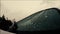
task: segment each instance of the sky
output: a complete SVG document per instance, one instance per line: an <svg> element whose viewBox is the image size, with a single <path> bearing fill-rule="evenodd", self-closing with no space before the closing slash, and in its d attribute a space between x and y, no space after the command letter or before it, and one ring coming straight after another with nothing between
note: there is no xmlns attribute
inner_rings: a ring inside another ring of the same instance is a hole
<svg viewBox="0 0 60 34"><path fill-rule="evenodd" d="M60 0L1 0L0 2L1 6L0 4L1 7L0 10L1 8L0 15L1 16L4 14L6 18L9 17L7 18L11 20L15 19L17 21L21 20L26 17L32 14L45 9L55 7L60 8Z"/></svg>

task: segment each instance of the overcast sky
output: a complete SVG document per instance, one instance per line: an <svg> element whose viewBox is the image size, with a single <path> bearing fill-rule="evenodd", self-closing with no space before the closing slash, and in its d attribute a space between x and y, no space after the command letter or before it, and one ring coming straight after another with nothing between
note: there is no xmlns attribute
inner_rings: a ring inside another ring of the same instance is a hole
<svg viewBox="0 0 60 34"><path fill-rule="evenodd" d="M4 13L5 16L12 20L15 18L16 21L18 21L32 14L45 9L53 7L57 7L60 8L60 0L1 0L1 12L0 10L1 14L1 17Z"/></svg>

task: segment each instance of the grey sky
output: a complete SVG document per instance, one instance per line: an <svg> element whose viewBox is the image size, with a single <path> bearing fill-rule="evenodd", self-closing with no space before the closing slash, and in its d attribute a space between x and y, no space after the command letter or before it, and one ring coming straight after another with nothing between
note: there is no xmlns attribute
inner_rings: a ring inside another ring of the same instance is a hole
<svg viewBox="0 0 60 34"><path fill-rule="evenodd" d="M41 10L53 7L57 7L60 8L60 0L32 0L34 1L30 0L1 0L1 15L3 15L3 14L7 17L12 20L15 18L17 22L18 21L28 16Z"/></svg>

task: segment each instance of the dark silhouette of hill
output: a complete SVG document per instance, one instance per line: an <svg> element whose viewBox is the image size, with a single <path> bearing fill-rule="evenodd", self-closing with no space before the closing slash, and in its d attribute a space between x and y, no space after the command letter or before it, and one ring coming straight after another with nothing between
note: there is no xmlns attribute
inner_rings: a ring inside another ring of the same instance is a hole
<svg viewBox="0 0 60 34"><path fill-rule="evenodd" d="M14 21L14 25L12 26L13 22L10 20L6 20L4 14L1 18L0 16L0 29L7 31L17 33L15 34L19 34L24 31L33 31L37 32L35 31L39 32L38 31L42 32L46 32L51 31L52 32L56 31L60 31L60 9L56 8L47 8L49 9L42 10L31 15L17 22ZM11 25L12 27L10 27Z"/></svg>
<svg viewBox="0 0 60 34"><path fill-rule="evenodd" d="M42 10L27 17L17 22L18 29L16 30L21 31L50 31L59 30L60 28L60 9L56 8L47 8L49 9Z"/></svg>

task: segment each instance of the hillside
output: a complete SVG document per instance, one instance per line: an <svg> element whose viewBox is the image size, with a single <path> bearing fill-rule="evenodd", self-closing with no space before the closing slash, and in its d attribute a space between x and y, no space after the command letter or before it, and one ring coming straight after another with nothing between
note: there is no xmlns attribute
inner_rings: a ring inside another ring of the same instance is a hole
<svg viewBox="0 0 60 34"><path fill-rule="evenodd" d="M18 29L16 30L21 31L42 31L51 30L55 30L60 28L60 9L56 8L48 8L50 9L46 9L33 14L17 22Z"/></svg>

